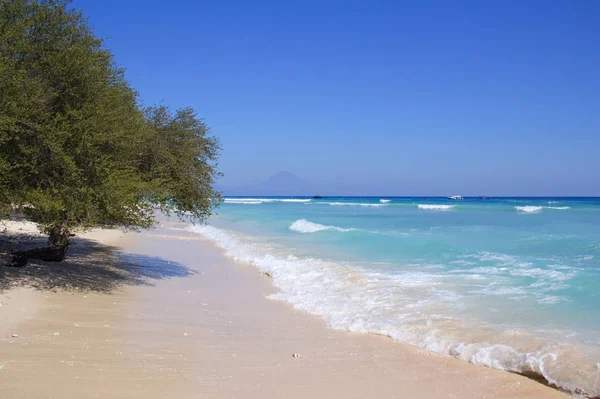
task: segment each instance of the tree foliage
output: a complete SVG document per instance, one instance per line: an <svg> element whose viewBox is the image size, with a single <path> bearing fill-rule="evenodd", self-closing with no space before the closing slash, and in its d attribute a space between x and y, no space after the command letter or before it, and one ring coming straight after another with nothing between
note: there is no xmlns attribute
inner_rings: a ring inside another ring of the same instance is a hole
<svg viewBox="0 0 600 399"><path fill-rule="evenodd" d="M49 234L52 245L66 245L70 231L102 225L146 228L152 226L156 207L165 212L173 211L179 216L205 220L220 200L219 194L213 190L219 146L217 139L209 135L207 127L189 107L172 113L164 106L141 109L136 93L126 81L123 70L115 64L112 54L93 33L81 13L69 8L66 0L0 0L0 209L16 208L41 226Z"/></svg>

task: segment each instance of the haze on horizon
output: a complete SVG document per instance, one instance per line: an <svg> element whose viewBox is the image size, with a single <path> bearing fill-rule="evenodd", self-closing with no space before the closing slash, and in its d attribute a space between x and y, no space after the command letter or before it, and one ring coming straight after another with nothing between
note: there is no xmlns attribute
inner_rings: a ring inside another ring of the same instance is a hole
<svg viewBox="0 0 600 399"><path fill-rule="evenodd" d="M156 0L107 1L75 0L73 6L84 9L99 36L105 37L120 64L127 67L127 76L146 104L159 103L163 98L178 99L168 106L193 105L224 146L219 169L225 174L219 183L225 187L246 187L256 185L281 171L289 171L313 185L356 195L389 195L600 196L598 173L600 169L600 1L460 2L430 1L394 2L291 2L265 1L199 2L186 0L171 4Z"/></svg>
<svg viewBox="0 0 600 399"><path fill-rule="evenodd" d="M332 185L325 183L308 181L288 171L282 171L262 181L236 186L217 185L216 189L226 197L290 196L307 197L317 194L331 197L340 196L358 197L362 196L407 197L445 197L455 192L450 188L445 192L438 192L435 187L419 192L410 192L401 182L396 186L381 187L372 192L365 192L364 188L359 185L341 183ZM478 191L477 187L471 187L459 193L466 197L476 197L483 194L494 197L569 197L561 194L538 195L518 194L509 195L494 192L490 193ZM596 197L592 196L581 195L581 197Z"/></svg>

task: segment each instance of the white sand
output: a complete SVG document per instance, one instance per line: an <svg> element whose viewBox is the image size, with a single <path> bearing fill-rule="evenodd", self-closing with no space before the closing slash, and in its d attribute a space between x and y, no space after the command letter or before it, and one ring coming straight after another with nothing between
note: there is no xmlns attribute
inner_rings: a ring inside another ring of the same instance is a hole
<svg viewBox="0 0 600 399"><path fill-rule="evenodd" d="M48 264L43 267L59 269L50 280L33 274L29 277L45 290L22 288L6 290L0 296L0 398L322 398L567 398L564 394L521 376L490 369L434 354L383 337L329 330L320 319L292 309L290 305L266 299L265 295L274 291L269 278L260 274L249 264L237 263L224 257L221 251L175 223L165 223L163 228L141 234L112 231L93 232L75 242L72 257L67 265Z"/></svg>

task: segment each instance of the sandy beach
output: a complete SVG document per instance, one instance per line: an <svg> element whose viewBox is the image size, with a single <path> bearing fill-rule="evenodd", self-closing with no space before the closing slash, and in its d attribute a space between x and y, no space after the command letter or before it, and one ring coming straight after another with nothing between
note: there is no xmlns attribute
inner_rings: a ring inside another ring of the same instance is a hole
<svg viewBox="0 0 600 399"><path fill-rule="evenodd" d="M75 239L67 262L60 264L33 263L22 269L2 268L0 303L0 395L3 399L24 398L470 398L565 398L570 396L522 376L495 370L424 351L382 336L350 333L328 329L321 319L293 309L291 305L265 298L274 290L269 277L261 274L251 265L225 257L222 251L185 229L185 224L164 221L160 227L145 233L126 233L110 230L93 231Z"/></svg>

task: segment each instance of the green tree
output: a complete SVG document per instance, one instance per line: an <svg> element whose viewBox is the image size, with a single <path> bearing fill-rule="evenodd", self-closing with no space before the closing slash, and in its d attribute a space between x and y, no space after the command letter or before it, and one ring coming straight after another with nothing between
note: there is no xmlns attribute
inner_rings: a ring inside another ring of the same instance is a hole
<svg viewBox="0 0 600 399"><path fill-rule="evenodd" d="M124 70L116 66L112 54L93 33L80 12L69 8L67 0L0 0L0 210L17 209L48 233L51 246L65 248L71 231L99 226L122 226L126 228L147 228L153 226L156 209L203 221L219 203L220 195L211 188L217 175L216 164L219 148L218 141L209 135L205 124L197 118L193 110L187 108L171 113L164 107L140 109L136 93L124 78Z"/></svg>
<svg viewBox="0 0 600 399"><path fill-rule="evenodd" d="M219 148L218 139L208 135L208 128L197 116L192 108L179 109L173 114L164 106L146 108L145 115L148 126L148 134L143 143L143 149L140 159L140 167L144 180L148 183L147 196L150 202L159 206L161 211L168 214L174 212L181 218L191 215L196 219L204 220L209 217L215 203L220 201L220 195L213 190L214 178L219 175L216 168Z"/></svg>

